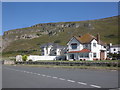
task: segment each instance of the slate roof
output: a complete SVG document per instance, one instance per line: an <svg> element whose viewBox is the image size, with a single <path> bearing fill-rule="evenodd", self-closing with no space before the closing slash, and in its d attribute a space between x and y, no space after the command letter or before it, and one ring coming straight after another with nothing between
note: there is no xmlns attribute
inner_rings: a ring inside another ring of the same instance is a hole
<svg viewBox="0 0 120 90"><path fill-rule="evenodd" d="M42 48L47 47L51 45L54 46L52 48L54 49L61 48L59 49L66 48L65 46L62 46L55 43L44 43L46 44L42 44L40 47Z"/></svg>

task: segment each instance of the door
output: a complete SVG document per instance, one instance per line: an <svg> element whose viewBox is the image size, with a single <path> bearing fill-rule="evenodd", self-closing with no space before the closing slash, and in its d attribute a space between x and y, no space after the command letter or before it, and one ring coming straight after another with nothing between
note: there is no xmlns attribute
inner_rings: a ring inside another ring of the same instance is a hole
<svg viewBox="0 0 120 90"><path fill-rule="evenodd" d="M74 54L70 54L70 59L74 59Z"/></svg>
<svg viewBox="0 0 120 90"><path fill-rule="evenodd" d="M105 53L106 52L102 51L100 53L100 60L105 60Z"/></svg>

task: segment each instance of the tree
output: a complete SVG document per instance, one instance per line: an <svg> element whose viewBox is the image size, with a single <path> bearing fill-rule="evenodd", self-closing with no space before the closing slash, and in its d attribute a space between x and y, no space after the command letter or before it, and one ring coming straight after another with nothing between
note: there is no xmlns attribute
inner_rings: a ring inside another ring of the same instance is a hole
<svg viewBox="0 0 120 90"><path fill-rule="evenodd" d="M27 55L23 55L22 58L23 61L26 61L27 59Z"/></svg>

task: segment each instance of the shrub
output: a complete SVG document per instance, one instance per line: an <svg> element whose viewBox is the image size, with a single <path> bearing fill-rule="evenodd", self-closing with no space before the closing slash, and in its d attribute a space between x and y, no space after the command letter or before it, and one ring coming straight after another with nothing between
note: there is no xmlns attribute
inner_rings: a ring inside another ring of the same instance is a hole
<svg viewBox="0 0 120 90"><path fill-rule="evenodd" d="M62 41L58 40L55 40L54 43L60 43Z"/></svg>
<svg viewBox="0 0 120 90"><path fill-rule="evenodd" d="M22 58L23 61L26 61L27 59L27 55L23 55Z"/></svg>

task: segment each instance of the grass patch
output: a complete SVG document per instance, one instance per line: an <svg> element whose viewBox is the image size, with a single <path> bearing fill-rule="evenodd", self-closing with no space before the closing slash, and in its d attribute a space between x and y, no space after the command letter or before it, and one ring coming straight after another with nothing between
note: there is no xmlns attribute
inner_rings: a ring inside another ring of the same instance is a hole
<svg viewBox="0 0 120 90"><path fill-rule="evenodd" d="M61 61L51 60L40 60L36 62L118 62L118 60L103 60L91 61L82 61L78 60L74 61L64 61L66 60Z"/></svg>
<svg viewBox="0 0 120 90"><path fill-rule="evenodd" d="M23 64L25 65L15 65L18 66L25 66L36 67L40 67L53 68L64 68L77 69L98 69L111 70L120 70L120 68L116 67L108 67L94 66L63 66L49 65L27 65Z"/></svg>

